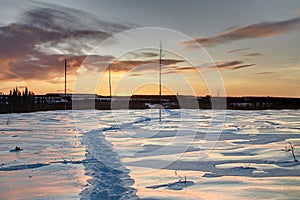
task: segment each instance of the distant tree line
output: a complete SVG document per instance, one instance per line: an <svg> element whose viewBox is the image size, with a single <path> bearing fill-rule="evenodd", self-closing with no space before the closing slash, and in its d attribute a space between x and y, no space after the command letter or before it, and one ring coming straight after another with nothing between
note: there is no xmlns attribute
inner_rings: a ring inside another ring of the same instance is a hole
<svg viewBox="0 0 300 200"><path fill-rule="evenodd" d="M30 92L27 87L22 91L20 91L17 87L11 90L10 89L9 95L3 96L2 102L4 102L1 105L2 109L0 110L4 110L4 108L6 112L29 112L33 110L34 110L35 104L34 94L31 90Z"/></svg>
<svg viewBox="0 0 300 200"><path fill-rule="evenodd" d="M161 105L166 109L212 109L212 102L218 102L221 100L226 104L225 107L216 107L213 109L236 109L249 110L272 109L300 109L300 98L267 97L213 97L209 96L201 97L197 97L198 105L191 105L191 96L166 95L162 95ZM64 110L66 105L66 109L72 109L72 97L71 93L67 97L62 94L57 94L35 95L26 88L21 92L17 87L9 91L8 95L0 94L0 113L14 113L51 110ZM128 103L128 97L114 97L112 105L109 97L101 96L93 94L92 96L88 95L78 99L74 99L76 105L81 105L77 108L76 106L73 109L91 109L92 108L104 110L111 109L113 104L113 109L148 109L152 108L159 103L157 95L132 95Z"/></svg>
<svg viewBox="0 0 300 200"><path fill-rule="evenodd" d="M17 88L17 87L11 90L10 90L9 94L1 94L0 97L0 113L17 113L28 112L39 111L56 110L60 110L65 109L64 104L61 100L63 98L55 96L56 95L34 95L34 93L27 88L26 88L22 91ZM67 109L72 109L71 100L69 97L68 100ZM56 98L60 99L60 101L54 102L51 101Z"/></svg>

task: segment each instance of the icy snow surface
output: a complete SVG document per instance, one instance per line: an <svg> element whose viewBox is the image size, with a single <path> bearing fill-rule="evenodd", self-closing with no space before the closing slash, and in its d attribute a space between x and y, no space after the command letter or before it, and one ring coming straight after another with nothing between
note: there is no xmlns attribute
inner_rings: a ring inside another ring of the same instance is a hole
<svg viewBox="0 0 300 200"><path fill-rule="evenodd" d="M297 199L300 195L300 110L231 111L189 110L164 110L162 121L158 120L158 110L151 110L77 111L56 111L16 114L4 114L0 116L0 199ZM295 163L288 141L294 145L295 154L299 161ZM21 151L14 149L20 145Z"/></svg>

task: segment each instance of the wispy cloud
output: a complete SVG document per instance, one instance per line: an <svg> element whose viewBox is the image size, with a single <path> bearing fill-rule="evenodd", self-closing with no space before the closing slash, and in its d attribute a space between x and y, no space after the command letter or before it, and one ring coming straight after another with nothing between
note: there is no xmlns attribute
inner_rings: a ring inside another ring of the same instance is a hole
<svg viewBox="0 0 300 200"><path fill-rule="evenodd" d="M273 74L275 72L271 72L267 71L269 72L258 72L254 74L256 75L264 75Z"/></svg>
<svg viewBox="0 0 300 200"><path fill-rule="evenodd" d="M157 57L159 56L159 54L155 52L151 52L150 50L147 50L147 52L131 52L127 53L124 57L127 59L147 59Z"/></svg>
<svg viewBox="0 0 300 200"><path fill-rule="evenodd" d="M34 8L25 12L16 22L0 27L0 62L2 69L0 74L1 80L21 80L28 79L43 80L51 82L55 78L63 77L63 66L64 58L68 58L69 73L75 73L86 57L86 53L92 49L94 45L114 34L130 28L128 26L97 18L87 13L72 9L57 6L43 5L39 5ZM107 56L98 56L96 60L107 62L113 58Z"/></svg>
<svg viewBox="0 0 300 200"><path fill-rule="evenodd" d="M254 66L256 64L246 64L244 65L240 65L231 67L230 69L236 70L237 69L245 68Z"/></svg>
<svg viewBox="0 0 300 200"><path fill-rule="evenodd" d="M250 48L241 48L237 49L234 49L227 52L228 53L233 53L245 51L250 50Z"/></svg>
<svg viewBox="0 0 300 200"><path fill-rule="evenodd" d="M246 26L238 27L230 29L220 33L215 36L211 37L198 37L188 41L181 42L181 44L186 46L188 48L192 48L196 40L200 45L208 47L220 44L232 42L238 40L246 39L261 38L271 37L279 35L285 34L300 27L300 17L296 17L288 20L272 22L266 22L258 23Z"/></svg>
<svg viewBox="0 0 300 200"><path fill-rule="evenodd" d="M71 9L54 6L50 7L39 7L24 13L21 20L15 23L0 27L0 62L2 69L0 76L1 80L44 80L48 82L52 82L64 76L64 59L67 58L68 62L68 74L76 74L82 64L88 71L95 72L106 70L109 64L113 72L120 72L132 70L134 67L136 72L156 70L159 62L157 53L150 50L145 52L137 52L129 53L128 57L116 60L115 57L108 55L89 55L87 59L86 52L90 51L94 45L116 33L129 28L127 26L95 18L95 17L83 12ZM184 61L177 59L170 59L164 58L163 65L171 65L179 63ZM136 77L139 74L135 73Z"/></svg>
<svg viewBox="0 0 300 200"><path fill-rule="evenodd" d="M232 68L230 67L234 66L244 63L241 61L231 61L229 62L220 62L216 63L217 68Z"/></svg>
<svg viewBox="0 0 300 200"><path fill-rule="evenodd" d="M232 60L234 61L225 61L215 62L215 64L213 65L210 63L205 63L200 65L199 67L205 69L214 69L216 68L220 70L237 70L243 68L254 66L256 64L244 64L244 62L242 61L236 60Z"/></svg>
<svg viewBox="0 0 300 200"><path fill-rule="evenodd" d="M228 62L220 62L216 63L217 68L220 69L228 69L235 70L248 67L254 66L256 64L243 64L243 62L241 61L230 61Z"/></svg>
<svg viewBox="0 0 300 200"><path fill-rule="evenodd" d="M182 67L183 66L171 65L173 66L169 66L166 70L166 68L164 68L163 74L173 74L182 73L189 72L193 72L193 73L197 71L197 69L196 68L192 66L188 66Z"/></svg>
<svg viewBox="0 0 300 200"><path fill-rule="evenodd" d="M243 54L244 56L251 57L261 56L264 54L258 53L249 53L247 54Z"/></svg>
<svg viewBox="0 0 300 200"><path fill-rule="evenodd" d="M196 70L196 68L194 67L184 67L172 66L172 68L178 71L187 71Z"/></svg>
<svg viewBox="0 0 300 200"><path fill-rule="evenodd" d="M146 65L147 64L152 63L152 61L148 60L150 61L144 60L126 60L122 61L114 61L114 62L110 64L111 70L117 72L124 71L128 71L138 66Z"/></svg>
<svg viewBox="0 0 300 200"><path fill-rule="evenodd" d="M64 64L65 55L39 55L39 58L30 58L22 60L9 60L9 62L2 65L6 70L6 72L0 74L1 80L16 80L18 81L30 79L31 80L46 80L49 82L56 78L64 76ZM85 58L85 56L74 56L68 58L68 74L75 74Z"/></svg>
<svg viewBox="0 0 300 200"><path fill-rule="evenodd" d="M136 67L141 66L140 69L136 69L139 71L157 70L159 61L158 59L152 59L150 60L124 60L118 61L120 60L115 61L110 64L111 68L111 70L116 72L123 71L128 71ZM183 60L177 59L164 59L163 62L164 65L171 65L183 62ZM146 66L143 66L144 65Z"/></svg>
<svg viewBox="0 0 300 200"><path fill-rule="evenodd" d="M129 76L136 77L142 76L144 74L140 73L132 73L130 74L129 75Z"/></svg>
<svg viewBox="0 0 300 200"><path fill-rule="evenodd" d="M164 68L163 74L172 74L188 72L193 72L193 73L199 70L205 70L201 72L204 72L214 70L216 70L216 68L219 70L239 70L239 69L251 67L255 65L254 63L250 64L246 64L242 61L236 60L232 61L228 61L216 62L214 64L210 63L205 63L200 65L196 67L190 66L182 66L172 65L167 68Z"/></svg>

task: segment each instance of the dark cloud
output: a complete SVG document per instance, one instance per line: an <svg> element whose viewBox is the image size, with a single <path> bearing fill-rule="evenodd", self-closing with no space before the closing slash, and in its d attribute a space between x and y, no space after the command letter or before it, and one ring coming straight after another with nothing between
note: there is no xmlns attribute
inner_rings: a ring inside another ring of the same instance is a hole
<svg viewBox="0 0 300 200"><path fill-rule="evenodd" d="M230 61L228 62L220 62L216 63L217 68L220 69L228 69L235 70L248 67L254 66L256 64L243 64L243 62L241 61Z"/></svg>
<svg viewBox="0 0 300 200"><path fill-rule="evenodd" d="M235 70L238 69L250 67L254 66L256 64L246 64L244 65L240 65L232 67L231 69Z"/></svg>
<svg viewBox="0 0 300 200"><path fill-rule="evenodd" d="M271 22L264 22L250 25L241 27L233 28L220 33L217 35L212 37L202 38L199 37L192 40L182 42L181 44L187 46L187 48L192 48L196 40L200 45L205 46L213 46L217 44L221 44L243 39L262 38L271 37L273 36L285 34L300 27L300 16L295 18L283 21Z"/></svg>
<svg viewBox="0 0 300 200"><path fill-rule="evenodd" d="M149 60L150 61L144 60L146 61L140 60L125 60L123 61L114 61L114 62L110 64L111 70L117 72L123 71L127 71L132 69L138 66L144 65L146 64L153 63L153 62Z"/></svg>
<svg viewBox="0 0 300 200"><path fill-rule="evenodd" d="M231 67L244 63L241 61L232 61L228 62L222 62L216 63L217 68L233 68Z"/></svg>
<svg viewBox="0 0 300 200"><path fill-rule="evenodd" d="M172 65L173 66L164 66L162 69L162 74L164 75L171 74L175 74L183 72L188 72L196 70L196 68L194 67L184 67ZM142 72L148 71L149 73L149 70L156 71L158 71L158 65L157 63L153 65L149 65L145 68L146 67L143 67L140 69L135 70L135 72L139 72L140 73L132 73L128 76L138 77L139 76L145 76L145 74L140 72ZM149 74L148 72L147 74Z"/></svg>
<svg viewBox="0 0 300 200"><path fill-rule="evenodd" d="M216 69L224 70L226 69L235 70L248 67L254 66L256 64L244 64L244 62L243 61L233 60L235 61L215 62L215 65L213 65L210 63L206 63L199 66L201 68L212 69L216 67L218 68Z"/></svg>
<svg viewBox="0 0 300 200"><path fill-rule="evenodd" d="M144 57L156 57L160 55L158 53L148 52L143 52L140 54Z"/></svg>
<svg viewBox="0 0 300 200"><path fill-rule="evenodd" d="M49 79L49 81L55 78L64 76L64 63L65 55L40 55L40 57L35 59L28 58L28 59L13 61L15 60L11 60L7 66L6 66L9 70L10 73L8 77L7 74L1 74L1 79L22 80L30 79L37 80L45 80ZM68 72L74 74L80 66L84 58L85 57L72 57L68 59Z"/></svg>
<svg viewBox="0 0 300 200"><path fill-rule="evenodd" d="M146 59L156 57L160 56L159 55L159 54L154 52L148 51L150 52L131 52L127 53L124 57L130 59Z"/></svg>
<svg viewBox="0 0 300 200"><path fill-rule="evenodd" d="M63 59L68 57L69 71L74 74L86 57L86 52L88 52L97 44L108 37L123 30L129 29L128 26L112 22L99 19L89 14L76 10L56 6L44 7L38 6L33 9L27 11L14 23L0 27L0 62L2 69L0 74L1 80L14 80L33 79L50 81L55 78L63 77ZM99 56L94 58L99 62L108 62L113 58L108 56Z"/></svg>
<svg viewBox="0 0 300 200"><path fill-rule="evenodd" d="M133 73L128 76L137 77L142 76L144 74L138 73Z"/></svg>
<svg viewBox="0 0 300 200"><path fill-rule="evenodd" d="M273 74L275 72L259 72L255 73L255 75L264 75Z"/></svg>
<svg viewBox="0 0 300 200"><path fill-rule="evenodd" d="M171 65L167 66L162 69L162 74L175 74L185 72L191 72L195 73L199 69L214 70L216 66L218 70L236 70L253 66L256 64L244 64L244 62L243 61L233 60L235 61L220 62L216 62L215 65L212 65L212 63L205 63L199 66L196 67L198 68L191 66L183 66ZM149 65L147 69L136 70L138 71L153 70L157 70L158 65L156 64L154 65ZM134 73L129 76L141 76L144 74L138 73ZM128 70L131 68L129 67L126 69Z"/></svg>
<svg viewBox="0 0 300 200"><path fill-rule="evenodd" d="M16 23L0 27L0 54L3 69L0 75L1 79L6 80L24 80L28 79L41 80L45 80L49 82L55 82L57 78L64 76L64 59L67 58L68 70L68 74L76 74L78 69L83 65L87 70L96 72L106 70L109 65L113 72L128 71L136 67L135 71L142 71L153 70L157 68L159 61L158 59L150 59L158 56L157 52L135 52L130 54L135 59L115 60L114 56L106 55L101 56L97 55L90 55L87 57L84 52L89 51L93 46L93 42L98 43L116 32L128 28L126 26L100 20L79 11L75 11L71 9L65 9L58 7L53 8L37 8L24 13L23 19ZM167 65L177 64L184 61L175 59L164 59L162 64Z"/></svg>
<svg viewBox="0 0 300 200"><path fill-rule="evenodd" d="M260 56L264 55L260 53L247 53L249 54L244 54L244 56L253 57Z"/></svg>
<svg viewBox="0 0 300 200"><path fill-rule="evenodd" d="M173 66L174 69L178 71L187 71L196 70L196 68L194 67L183 67Z"/></svg>
<svg viewBox="0 0 300 200"><path fill-rule="evenodd" d="M112 56L108 56L90 55L88 56L84 55L78 56L56 55L49 55L39 54L38 57L33 58L29 58L22 60L11 60L4 66L9 73L4 73L0 74L0 78L3 80L24 80L28 79L35 80L46 80L49 82L53 82L53 79L65 76L64 75L64 60L67 59L67 71L69 75L73 75L77 74L77 70L83 65L87 69L90 71L97 71L105 69L109 64L113 58Z"/></svg>
<svg viewBox="0 0 300 200"><path fill-rule="evenodd" d="M213 69L216 67L220 70L226 70L224 69L231 70L236 70L248 67L254 66L256 64L244 64L244 62L243 61L233 60L235 61L220 62L216 62L215 65L212 65L212 63L205 63L199 66L198 67L198 68L207 69ZM163 73L168 74L184 72L194 72L198 69L192 66L187 66L185 67L172 65L167 69L171 69Z"/></svg>
<svg viewBox="0 0 300 200"><path fill-rule="evenodd" d="M140 71L143 70L143 71L148 70L152 70L157 68L159 63L159 60L157 59L153 59L151 60L119 60L115 61L110 64L111 68L111 70L116 72L123 71L127 71L139 66L142 66L140 67ZM183 60L173 59L164 59L163 62L164 65L169 65L176 64L182 62L183 62ZM144 66L145 65L147 66Z"/></svg>
<svg viewBox="0 0 300 200"><path fill-rule="evenodd" d="M93 55L89 55L87 56L83 56L86 57L83 63L82 63L85 68L90 71L97 72L105 70L111 64L115 58L115 57L107 55L108 56Z"/></svg>
<svg viewBox="0 0 300 200"><path fill-rule="evenodd" d="M244 51L250 50L250 48L241 48L237 49L234 49L227 52L228 53L232 53Z"/></svg>
<svg viewBox="0 0 300 200"><path fill-rule="evenodd" d="M161 74L175 74L185 72L193 72L198 70L195 67L191 66L185 66L185 67L173 65L171 66L170 66L167 68L163 68L163 73Z"/></svg>
<svg viewBox="0 0 300 200"><path fill-rule="evenodd" d="M179 63L184 62L184 60L174 59L168 59L164 58L162 61L163 64L166 65L171 65ZM158 63L159 63L159 59L155 60L153 61L156 61Z"/></svg>

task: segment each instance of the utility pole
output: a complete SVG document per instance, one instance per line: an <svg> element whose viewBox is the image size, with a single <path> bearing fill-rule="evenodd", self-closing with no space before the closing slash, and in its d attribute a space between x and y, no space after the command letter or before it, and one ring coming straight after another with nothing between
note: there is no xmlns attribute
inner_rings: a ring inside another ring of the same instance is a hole
<svg viewBox="0 0 300 200"><path fill-rule="evenodd" d="M67 67L67 61L65 58L65 86L64 90L65 104L65 111L67 108L67 99L66 94L67 84L66 86L67 82L67 73L66 75Z"/></svg>
<svg viewBox="0 0 300 200"><path fill-rule="evenodd" d="M162 104L161 99L162 89L161 84L162 80L161 76L162 60L162 43L160 40L159 59L159 121L161 121L161 108Z"/></svg>
<svg viewBox="0 0 300 200"><path fill-rule="evenodd" d="M112 97L111 84L111 65L108 66L109 72L109 91L110 103L109 101L110 105L111 106L109 106L111 110Z"/></svg>

